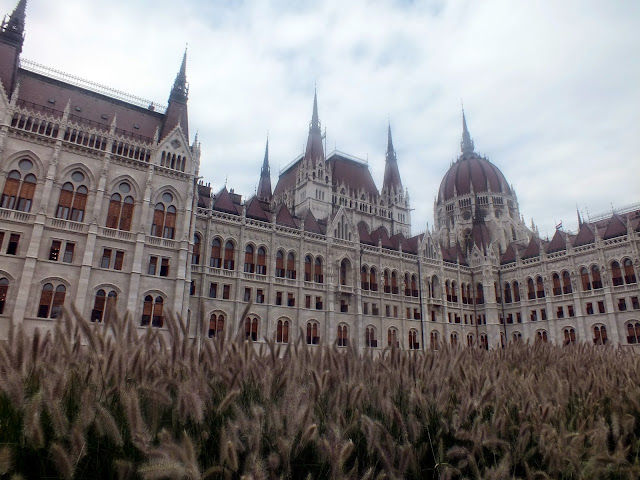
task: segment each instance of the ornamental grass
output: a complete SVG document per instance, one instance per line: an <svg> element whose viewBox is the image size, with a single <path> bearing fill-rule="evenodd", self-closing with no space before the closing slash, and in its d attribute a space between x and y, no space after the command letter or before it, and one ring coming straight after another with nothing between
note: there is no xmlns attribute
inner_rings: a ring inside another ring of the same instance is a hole
<svg viewBox="0 0 640 480"><path fill-rule="evenodd" d="M566 348L543 344L513 344L504 349L489 351L467 348L421 353L388 349L377 355L360 354L349 348L307 346L299 342L284 346L268 340L257 346L241 339L226 342L189 339L184 321L167 317L168 336L155 329L139 330L129 317L111 317L103 324L91 324L74 310L65 313L52 330L27 336L19 326L10 330L8 341L0 343L0 479L62 478L169 479L305 479L389 479L518 478L527 479L640 478L640 357L625 350L584 344Z"/></svg>

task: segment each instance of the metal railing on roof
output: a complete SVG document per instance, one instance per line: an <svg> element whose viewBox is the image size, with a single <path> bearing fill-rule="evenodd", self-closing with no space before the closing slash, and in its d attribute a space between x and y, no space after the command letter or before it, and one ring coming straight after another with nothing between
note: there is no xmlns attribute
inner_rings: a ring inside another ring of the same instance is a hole
<svg viewBox="0 0 640 480"><path fill-rule="evenodd" d="M631 212L640 210L640 202L638 203L628 204L620 207L614 208L613 205L611 211L602 212L594 215L590 215L587 210L587 217L589 222L595 222L612 217L614 214L623 215Z"/></svg>
<svg viewBox="0 0 640 480"><path fill-rule="evenodd" d="M334 150L326 156L328 160L331 156L336 155L355 162L359 163L363 165L368 165L368 160L359 158L354 156L338 150Z"/></svg>
<svg viewBox="0 0 640 480"><path fill-rule="evenodd" d="M162 113L166 112L167 107L158 103L91 81L84 79L38 63L27 59L20 59L20 68L32 72L57 80L97 93L140 107Z"/></svg>

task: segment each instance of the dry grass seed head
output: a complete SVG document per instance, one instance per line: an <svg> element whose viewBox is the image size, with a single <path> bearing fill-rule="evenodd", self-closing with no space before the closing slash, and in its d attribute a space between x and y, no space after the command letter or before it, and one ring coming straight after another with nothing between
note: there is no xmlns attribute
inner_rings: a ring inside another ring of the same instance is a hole
<svg viewBox="0 0 640 480"><path fill-rule="evenodd" d="M62 478L67 479L73 478L74 472L74 467L71 459L64 448L58 443L55 442L50 445L49 453L52 460Z"/></svg>

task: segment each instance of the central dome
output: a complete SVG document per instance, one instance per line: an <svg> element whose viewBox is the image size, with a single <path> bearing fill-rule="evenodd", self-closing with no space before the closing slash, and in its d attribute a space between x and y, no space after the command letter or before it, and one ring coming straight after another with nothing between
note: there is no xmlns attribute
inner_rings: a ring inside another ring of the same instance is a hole
<svg viewBox="0 0 640 480"><path fill-rule="evenodd" d="M467 195L471 193L479 193L486 192L511 194L511 190L508 183L500 170L493 164L485 158L483 158L472 152L470 153L464 153L450 168L443 178L440 187L438 197L438 204L444 203L458 196Z"/></svg>
<svg viewBox="0 0 640 480"><path fill-rule="evenodd" d="M474 143L470 136L466 123L466 119L463 110L463 130L461 144L461 155L444 176L440 186L437 202L439 204L445 203L459 196L464 196L473 193L483 193L487 192L508 194L512 193L510 187L501 171L487 159L476 154L474 150Z"/></svg>

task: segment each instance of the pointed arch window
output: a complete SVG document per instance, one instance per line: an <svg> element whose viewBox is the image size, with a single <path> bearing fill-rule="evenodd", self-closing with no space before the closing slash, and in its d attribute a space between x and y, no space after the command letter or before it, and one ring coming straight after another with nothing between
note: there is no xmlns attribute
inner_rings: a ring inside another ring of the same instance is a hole
<svg viewBox="0 0 640 480"><path fill-rule="evenodd" d="M21 173L17 170L12 170L8 175L4 187L2 197L0 197L0 207L3 208L16 210L26 212L30 212L33 202L37 181L36 176L31 173L27 173L23 178ZM26 172L32 169L33 165L30 160L24 159L19 162L20 169ZM23 164L28 167L23 169Z"/></svg>
<svg viewBox="0 0 640 480"><path fill-rule="evenodd" d="M209 323L208 336L210 338L224 338L224 326L225 320L224 315L220 314L219 315L211 314Z"/></svg>
<svg viewBox="0 0 640 480"><path fill-rule="evenodd" d="M563 294L571 294L572 290L571 277L568 271L564 271L562 274L563 290Z"/></svg>
<svg viewBox="0 0 640 480"><path fill-rule="evenodd" d="M476 299L476 303L479 304L484 304L484 294L483 285L480 283L478 283L477 286Z"/></svg>
<svg viewBox="0 0 640 480"><path fill-rule="evenodd" d="M57 318L61 315L66 293L66 287L61 284L54 287L52 283L46 283L42 289L39 306L37 314L38 318Z"/></svg>
<svg viewBox="0 0 640 480"><path fill-rule="evenodd" d="M519 302L521 301L520 296L519 283L516 281L514 281L513 284L513 301L515 302Z"/></svg>
<svg viewBox="0 0 640 480"><path fill-rule="evenodd" d="M623 281L622 272L620 266L620 265L617 261L613 261L611 264L611 272L612 282L613 286L618 286L623 285Z"/></svg>
<svg viewBox="0 0 640 480"><path fill-rule="evenodd" d="M99 289L96 293L93 307L90 318L91 322L102 322L115 307L117 300L117 293L113 289L107 294L104 289Z"/></svg>
<svg viewBox="0 0 640 480"><path fill-rule="evenodd" d="M377 275L377 271L375 267L371 267L370 272L369 278L370 290L373 291L378 291Z"/></svg>
<svg viewBox="0 0 640 480"><path fill-rule="evenodd" d="M141 319L141 326L146 326L150 324L154 327L162 327L164 322L163 309L164 302L163 297L159 296L154 299L150 294L144 297L143 307L143 311Z"/></svg>
<svg viewBox="0 0 640 480"><path fill-rule="evenodd" d="M284 253L282 250L278 250L276 254L276 277L283 278L284 278L285 274L284 263Z"/></svg>
<svg viewBox="0 0 640 480"><path fill-rule="evenodd" d="M410 351L411 350L419 350L418 333L416 329L411 329L409 332L409 336L408 341Z"/></svg>
<svg viewBox="0 0 640 480"><path fill-rule="evenodd" d="M603 288L601 276L600 269L597 265L593 265L591 270L592 274L592 286L594 290L597 289L601 289Z"/></svg>
<svg viewBox="0 0 640 480"><path fill-rule="evenodd" d="M289 343L289 320L278 320L277 324L276 339L276 343L285 343L283 344Z"/></svg>
<svg viewBox="0 0 640 480"><path fill-rule="evenodd" d="M563 330L564 336L564 345L574 344L576 341L576 336L575 329L570 327L568 327Z"/></svg>
<svg viewBox="0 0 640 480"><path fill-rule="evenodd" d="M535 289L534 282L532 278L528 278L527 281L527 285L528 299L534 299L536 298L535 293Z"/></svg>
<svg viewBox="0 0 640 480"><path fill-rule="evenodd" d="M252 245L247 245L245 248L244 272L249 273L254 273L255 270L254 249Z"/></svg>
<svg viewBox="0 0 640 480"><path fill-rule="evenodd" d="M546 330L538 330L536 336L536 341L546 343L548 342L548 338Z"/></svg>
<svg viewBox="0 0 640 480"><path fill-rule="evenodd" d="M391 293L393 294L397 294L399 293L398 282L398 275L396 271L393 271L391 277Z"/></svg>
<svg viewBox="0 0 640 480"><path fill-rule="evenodd" d="M0 278L0 315L4 313L5 309L8 292L9 283L8 279L3 277L4 278Z"/></svg>
<svg viewBox="0 0 640 480"><path fill-rule="evenodd" d="M488 350L489 348L488 342L488 338L487 334L483 334L480 334L480 345L482 349Z"/></svg>
<svg viewBox="0 0 640 480"><path fill-rule="evenodd" d="M225 243L223 268L227 270L235 270L235 264L234 260L235 256L235 244L230 240Z"/></svg>
<svg viewBox="0 0 640 480"><path fill-rule="evenodd" d="M594 337L593 340L595 345L603 345L607 344L608 340L606 327L603 325L598 325L593 328Z"/></svg>
<svg viewBox="0 0 640 480"><path fill-rule="evenodd" d="M295 255L293 252L289 252L287 256L286 271L286 278L291 279L296 279Z"/></svg>
<svg viewBox="0 0 640 480"><path fill-rule="evenodd" d="M369 290L369 275L368 270L366 266L362 266L361 271L361 289L364 290Z"/></svg>
<svg viewBox="0 0 640 480"><path fill-rule="evenodd" d="M391 291L390 278L390 274L388 270L384 270L383 276L384 286L384 293L390 293Z"/></svg>
<svg viewBox="0 0 640 480"><path fill-rule="evenodd" d="M635 344L640 343L640 322L629 322L627 325L627 342L630 344Z"/></svg>
<svg viewBox="0 0 640 480"><path fill-rule="evenodd" d="M541 276L536 277L536 292L537 298L543 298L545 297L545 293L543 280Z"/></svg>
<svg viewBox="0 0 640 480"><path fill-rule="evenodd" d="M210 266L214 268L220 268L222 260L221 243L220 239L214 237L211 247L211 251Z"/></svg>
<svg viewBox="0 0 640 480"><path fill-rule="evenodd" d="M250 316L245 319L245 338L253 341L257 341L258 337L258 333L259 323L256 317L251 318Z"/></svg>
<svg viewBox="0 0 640 480"><path fill-rule="evenodd" d="M311 256L312 255L306 255L304 261L304 281L310 282L312 279L313 271L312 273L313 267L313 260Z"/></svg>
<svg viewBox="0 0 640 480"><path fill-rule="evenodd" d="M590 278L588 270L584 267L580 268L580 273L582 285L582 290L585 291L590 291L591 289L591 285Z"/></svg>
<svg viewBox="0 0 640 480"><path fill-rule="evenodd" d="M337 346L340 347L344 347L348 346L349 339L348 334L348 326L344 324L342 324L337 326Z"/></svg>
<svg viewBox="0 0 640 480"><path fill-rule="evenodd" d="M457 347L458 345L458 336L456 332L452 332L450 335L450 343L452 347Z"/></svg>
<svg viewBox="0 0 640 480"><path fill-rule="evenodd" d="M469 333L467 335L467 345L468 347L472 347L474 343L474 338L473 334Z"/></svg>
<svg viewBox="0 0 640 480"><path fill-rule="evenodd" d="M430 346L431 350L435 350L434 351L439 349L439 343L438 332L436 331L431 331L430 336Z"/></svg>
<svg viewBox="0 0 640 480"><path fill-rule="evenodd" d="M314 282L317 283L323 283L323 267L322 258L318 257L316 257L314 263Z"/></svg>
<svg viewBox="0 0 640 480"><path fill-rule="evenodd" d="M396 328L395 327L390 327L392 328L389 328L387 334L388 332L387 338L388 336L388 342L387 342L389 347L394 347L399 348L400 344L399 343L398 332Z"/></svg>
<svg viewBox="0 0 640 480"><path fill-rule="evenodd" d="M405 273L404 278L404 295L407 296L411 296L411 290L410 285L411 287L410 281L410 277L409 273Z"/></svg>
<svg viewBox="0 0 640 480"><path fill-rule="evenodd" d="M314 321L309 321L311 322L307 322L306 335L306 343L309 345L315 345L319 344L319 332L318 323Z"/></svg>
<svg viewBox="0 0 640 480"><path fill-rule="evenodd" d="M636 283L636 277L632 261L628 258L623 261L624 274L625 284L632 284Z"/></svg>
<svg viewBox="0 0 640 480"><path fill-rule="evenodd" d="M506 282L505 281L504 288L504 299L505 303L512 303L512 296L511 287L510 283Z"/></svg>
<svg viewBox="0 0 640 480"><path fill-rule="evenodd" d="M256 273L259 275L267 275L266 258L266 249L263 247L259 247L257 253L257 258Z"/></svg>
<svg viewBox="0 0 640 480"><path fill-rule="evenodd" d="M561 295L562 292L560 284L560 278L558 274L559 273L554 273L552 277L553 283L553 295L556 296Z"/></svg>
<svg viewBox="0 0 640 480"><path fill-rule="evenodd" d="M193 241L192 254L191 261L192 265L199 265L200 263L200 254L201 242L200 237L197 233L196 235L195 233Z"/></svg>
<svg viewBox="0 0 640 480"><path fill-rule="evenodd" d="M134 212L134 200L130 193L132 189L128 182L121 182L118 186L118 192L112 193L107 214L106 228L118 229L124 231L130 231Z"/></svg>
<svg viewBox="0 0 640 480"><path fill-rule="evenodd" d="M377 348L376 330L374 326L370 325L366 327L365 334L365 346L371 348Z"/></svg>

